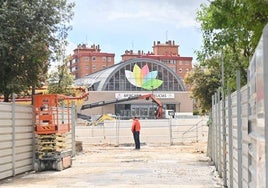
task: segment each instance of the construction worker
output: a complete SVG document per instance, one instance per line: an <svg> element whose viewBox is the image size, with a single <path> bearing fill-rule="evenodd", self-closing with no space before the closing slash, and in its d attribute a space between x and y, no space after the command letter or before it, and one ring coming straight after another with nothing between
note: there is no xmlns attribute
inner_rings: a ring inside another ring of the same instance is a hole
<svg viewBox="0 0 268 188"><path fill-rule="evenodd" d="M131 130L133 134L135 145L135 149L138 150L140 149L140 137L139 139L140 131L140 123L137 117L135 116L134 118L133 116L133 120Z"/></svg>

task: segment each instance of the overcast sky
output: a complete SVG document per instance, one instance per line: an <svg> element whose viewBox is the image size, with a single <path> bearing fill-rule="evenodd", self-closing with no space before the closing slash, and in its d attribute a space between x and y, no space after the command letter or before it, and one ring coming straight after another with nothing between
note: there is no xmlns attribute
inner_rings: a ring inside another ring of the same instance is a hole
<svg viewBox="0 0 268 188"><path fill-rule="evenodd" d="M78 44L85 43L89 46L93 44L100 45L101 52L115 53L115 63L120 62L122 54L127 50L132 50L135 52L142 49L144 52L153 51L152 47L154 41L159 41L164 44L167 40L174 40L179 46L179 52L181 56L194 57L193 63L196 63L194 51L199 50L202 43L202 38L199 24L195 20L196 16L196 12L200 7L200 3L208 3L207 0L75 0L74 17L71 24L73 28L68 37L69 44L67 53L70 54Z"/></svg>

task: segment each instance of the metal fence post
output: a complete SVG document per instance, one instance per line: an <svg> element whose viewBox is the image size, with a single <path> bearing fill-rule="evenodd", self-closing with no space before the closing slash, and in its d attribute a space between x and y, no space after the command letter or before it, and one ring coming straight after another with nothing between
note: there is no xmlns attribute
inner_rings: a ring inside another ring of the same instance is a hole
<svg viewBox="0 0 268 188"><path fill-rule="evenodd" d="M237 141L238 147L237 145L238 151L238 173L238 187L241 188L242 188L243 184L242 167L243 169L242 160L242 128L241 111L241 103L240 80L240 71L237 71L237 76L236 80L237 88Z"/></svg>
<svg viewBox="0 0 268 188"><path fill-rule="evenodd" d="M170 131L169 129L170 135L170 145L173 145L172 130L172 127L171 118L169 118L169 127Z"/></svg>
<svg viewBox="0 0 268 188"><path fill-rule="evenodd" d="M228 88L228 128L229 148L229 187L233 187L233 134L232 117L232 105L231 90L232 89Z"/></svg>
<svg viewBox="0 0 268 188"><path fill-rule="evenodd" d="M218 94L216 91L215 96L215 134L216 132L215 136L216 134L215 139L215 165L217 172L219 168L218 163L218 157L219 153L218 151L219 147L217 146L219 146L218 141L218 135L219 137L218 132L218 101L219 103L218 98Z"/></svg>
<svg viewBox="0 0 268 188"><path fill-rule="evenodd" d="M115 120L116 124L116 146L119 146L119 129L120 125L119 127L120 120L118 116L116 116L116 122Z"/></svg>
<svg viewBox="0 0 268 188"><path fill-rule="evenodd" d="M209 125L208 133L207 144L207 156L211 158L212 158L212 125L213 117L212 119L213 109L213 95L212 98L212 106L209 117L209 122L211 122L207 125Z"/></svg>
<svg viewBox="0 0 268 188"><path fill-rule="evenodd" d="M212 149L213 155L213 160L216 165L217 151L216 153L217 149L217 145L216 140L217 142L216 138L217 134L216 127L216 119L217 121L216 116L216 93L213 97L214 101L213 99L213 123L212 125L214 126L212 126L213 130L212 134L213 140L212 139L213 147L213 151Z"/></svg>
<svg viewBox="0 0 268 188"><path fill-rule="evenodd" d="M215 105L216 103L216 97L217 96L213 95L213 111L212 118L213 116L212 129L212 147L213 147L212 151L212 155L214 163L215 163L216 157L216 126L215 128L216 121L215 123L216 119L215 117L216 115Z"/></svg>
<svg viewBox="0 0 268 188"><path fill-rule="evenodd" d="M218 151L218 171L221 178L222 176L222 159L221 161L222 157L222 133L221 128L222 124L221 119L221 107L220 100L221 102L220 98L221 94L220 90L218 90L218 96L217 94L218 100L218 105L217 103L218 109L218 146L219 144Z"/></svg>
<svg viewBox="0 0 268 188"><path fill-rule="evenodd" d="M223 157L223 177L224 185L226 188L227 184L227 170L226 166L227 162L226 157L226 116L225 109L226 111L225 104L225 99L224 88L222 88L222 137L223 143L222 147L223 151L222 149Z"/></svg>
<svg viewBox="0 0 268 188"><path fill-rule="evenodd" d="M15 122L15 106L16 108L15 103L15 95L16 94L12 93L12 175L15 176L16 174L15 167L16 169L16 161L15 157L17 156L15 156L16 142L15 142L16 140L16 130L15 125L16 127Z"/></svg>
<svg viewBox="0 0 268 188"><path fill-rule="evenodd" d="M76 151L75 135L76 119L76 108L75 103L76 102L72 101L71 106L71 128L72 144L72 155L74 158Z"/></svg>

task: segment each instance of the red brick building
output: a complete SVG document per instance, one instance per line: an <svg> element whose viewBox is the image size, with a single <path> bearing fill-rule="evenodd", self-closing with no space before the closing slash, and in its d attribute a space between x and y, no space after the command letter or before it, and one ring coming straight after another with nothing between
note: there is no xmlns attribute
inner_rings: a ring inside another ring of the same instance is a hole
<svg viewBox="0 0 268 188"><path fill-rule="evenodd" d="M174 41L170 40L163 44L158 41L153 43L153 52L149 52L145 53L140 49L136 54L131 50L126 50L124 54L121 56L123 61L135 58L147 58L157 60L163 63L173 70L178 75L184 80L185 76L188 72L192 70L192 57L184 57L180 56L179 51L179 45L176 45ZM91 47L88 47L84 44L81 45L78 45L73 54L69 64L70 70L73 75L75 75L75 79L82 78L88 75L114 65L114 61L115 53L107 53L101 52L99 45L91 45Z"/></svg>
<svg viewBox="0 0 268 188"><path fill-rule="evenodd" d="M83 45L78 45L76 49L75 49L68 66L70 68L70 72L75 76L75 79L82 78L88 75L93 73L111 66L114 65L114 60L115 54L113 53L107 53L101 52L99 45L91 45L91 47L87 47L86 44L81 44Z"/></svg>
<svg viewBox="0 0 268 188"><path fill-rule="evenodd" d="M153 51L153 52L144 53L144 52L140 50L136 53L134 53L131 49L130 51L126 50L125 54L121 55L123 61L135 58L148 58L152 59L157 60L165 64L175 72L184 80L186 73L192 70L192 57L184 57L180 56L179 51L179 45L176 45L174 41L170 40L163 44L162 45L159 41L155 42L154 40Z"/></svg>

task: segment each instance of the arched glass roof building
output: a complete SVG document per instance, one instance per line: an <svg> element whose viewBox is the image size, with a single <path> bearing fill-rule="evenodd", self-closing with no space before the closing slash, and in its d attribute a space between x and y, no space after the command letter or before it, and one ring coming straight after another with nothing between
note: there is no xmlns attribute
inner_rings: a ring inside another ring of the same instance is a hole
<svg viewBox="0 0 268 188"><path fill-rule="evenodd" d="M185 90L182 79L170 68L161 61L145 58L136 58L121 62L110 67L94 73L82 78L75 80L75 85L80 86L87 87L89 91L89 100L84 102L87 104L98 103L106 103L107 105L90 109L85 109L82 113L89 115L109 113L118 115L122 118L128 119L134 115L141 118L154 118L154 115L157 105L149 100L141 100L118 102L111 104L107 104L110 100L126 98L133 96L148 94L152 92L154 96L160 100L164 109L166 110L172 110L175 112L187 112L192 111L193 107L189 92Z"/></svg>
<svg viewBox="0 0 268 188"><path fill-rule="evenodd" d="M108 68L89 75L83 78L78 79L75 81L75 85L80 86L86 86L89 90L94 91L186 91L181 78L170 68L161 62L156 60L144 58L135 58L114 65Z"/></svg>

